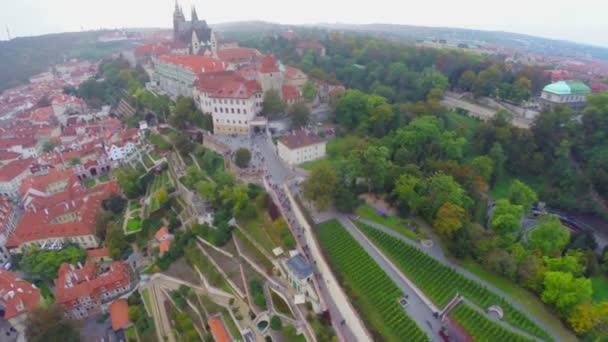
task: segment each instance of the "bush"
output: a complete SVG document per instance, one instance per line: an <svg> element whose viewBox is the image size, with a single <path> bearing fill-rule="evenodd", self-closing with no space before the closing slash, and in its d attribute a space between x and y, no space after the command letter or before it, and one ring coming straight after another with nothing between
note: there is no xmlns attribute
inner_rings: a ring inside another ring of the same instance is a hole
<svg viewBox="0 0 608 342"><path fill-rule="evenodd" d="M282 329L282 324L281 320L278 316L274 315L270 320L270 326L272 330L278 331Z"/></svg>
<svg viewBox="0 0 608 342"><path fill-rule="evenodd" d="M236 165L240 168L246 168L250 162L251 160L251 152L246 148L239 148L236 152L235 161Z"/></svg>

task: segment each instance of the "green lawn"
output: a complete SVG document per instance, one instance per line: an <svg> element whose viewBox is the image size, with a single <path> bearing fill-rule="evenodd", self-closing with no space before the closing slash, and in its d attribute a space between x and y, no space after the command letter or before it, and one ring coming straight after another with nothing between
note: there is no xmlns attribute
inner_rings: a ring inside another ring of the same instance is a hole
<svg viewBox="0 0 608 342"><path fill-rule="evenodd" d="M381 224L395 231L412 240L416 240L417 237L415 232L404 226L405 220L395 216L381 216L376 213L376 208L366 204L357 208L356 213L358 215L362 218Z"/></svg>
<svg viewBox="0 0 608 342"><path fill-rule="evenodd" d="M508 198L509 194L509 189L512 183L516 178L506 174L498 181L491 187L490 194L491 198L495 200L500 199ZM544 186L544 182L543 178L540 177L536 178L519 178L519 179L538 193L542 191Z"/></svg>
<svg viewBox="0 0 608 342"><path fill-rule="evenodd" d="M100 177L99 176L99 181L102 183L108 182L110 179L108 175L104 175Z"/></svg>
<svg viewBox="0 0 608 342"><path fill-rule="evenodd" d="M265 256L240 230L236 229L233 232L239 239L241 246L245 251L251 257L260 264L265 269L268 274L271 274L273 266L272 261L265 257Z"/></svg>
<svg viewBox="0 0 608 342"><path fill-rule="evenodd" d="M149 293L150 292L146 289L142 289L144 290L140 290L143 300L145 304L146 310L152 310L151 301ZM147 313L151 315L151 312L149 312Z"/></svg>
<svg viewBox="0 0 608 342"><path fill-rule="evenodd" d="M132 232L139 231L141 228L141 220L138 218L130 218L127 223L127 232Z"/></svg>
<svg viewBox="0 0 608 342"><path fill-rule="evenodd" d="M592 278L591 277L593 292L593 302L597 303L604 300L608 300L608 277L602 276L597 276Z"/></svg>
<svg viewBox="0 0 608 342"><path fill-rule="evenodd" d="M126 338L127 336L128 341L137 341L137 336L135 326L130 326L125 332Z"/></svg>
<svg viewBox="0 0 608 342"><path fill-rule="evenodd" d="M171 149L172 145L160 135L152 134L150 134L148 138L149 142L153 144L157 148L161 150L167 150Z"/></svg>
<svg viewBox="0 0 608 342"><path fill-rule="evenodd" d="M469 259L467 260L459 260L459 264L465 269L498 288L508 295L522 306L527 308L533 315L541 321L549 326L561 337L563 341L575 341L576 337L562 323L534 294L523 288L502 277L489 272L485 270L477 263L473 260ZM608 283L606 288L608 291Z"/></svg>
<svg viewBox="0 0 608 342"><path fill-rule="evenodd" d="M223 319L230 333L235 340L239 340L241 339L241 335L238 328L236 324L232 318L227 309L223 308L221 310Z"/></svg>
<svg viewBox="0 0 608 342"><path fill-rule="evenodd" d="M85 183L84 183L87 188L90 188L96 185L96 181L93 179L89 179L85 180Z"/></svg>
<svg viewBox="0 0 608 342"><path fill-rule="evenodd" d="M333 168L339 163L339 159L335 159L323 158L325 159L321 159L313 161L306 162L298 166L302 168L302 169L309 170L309 171L322 165L326 165Z"/></svg>
<svg viewBox="0 0 608 342"><path fill-rule="evenodd" d="M141 207L140 203L137 201L131 201L129 205L129 209L132 210L140 209Z"/></svg>

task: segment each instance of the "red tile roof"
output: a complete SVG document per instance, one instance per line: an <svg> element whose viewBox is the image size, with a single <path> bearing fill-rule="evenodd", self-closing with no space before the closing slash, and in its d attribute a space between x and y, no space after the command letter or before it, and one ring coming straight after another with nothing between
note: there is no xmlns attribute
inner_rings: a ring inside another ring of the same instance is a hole
<svg viewBox="0 0 608 342"><path fill-rule="evenodd" d="M109 311L112 325L112 329L115 331L128 327L131 323L129 319L128 307L128 303L126 299L117 299L112 302L109 306Z"/></svg>
<svg viewBox="0 0 608 342"><path fill-rule="evenodd" d="M4 197L0 197L0 234L3 234L8 227L8 223L10 218L13 214L14 208L15 206L12 201L11 201Z"/></svg>
<svg viewBox="0 0 608 342"><path fill-rule="evenodd" d="M4 160L3 161L16 159L22 155L20 154L15 152L7 151L0 151L0 160Z"/></svg>
<svg viewBox="0 0 608 342"><path fill-rule="evenodd" d="M240 63L249 61L253 61L256 57L260 55L258 49L238 47L240 48L231 48L219 50L217 53L218 57L222 60L231 63Z"/></svg>
<svg viewBox="0 0 608 342"><path fill-rule="evenodd" d="M61 305L68 309L76 307L80 304L78 300L89 297L95 302L100 302L103 293L107 293L121 287L128 287L130 282L128 265L124 262L116 261L111 264L109 270L105 271L97 267L95 263L87 261L83 268L78 268L73 265L67 263L63 263L58 272L58 278L54 280L56 289L55 293L56 303Z"/></svg>
<svg viewBox="0 0 608 342"><path fill-rule="evenodd" d="M16 273L4 270L0 270L0 298L5 304L5 311L4 318L9 319L24 313L29 312L39 306L41 299L40 290L30 283L19 278Z"/></svg>
<svg viewBox="0 0 608 342"><path fill-rule="evenodd" d="M301 97L300 91L295 86L289 85L283 85L282 88L282 93L283 99L287 101L290 100L294 101L300 99Z"/></svg>
<svg viewBox="0 0 608 342"><path fill-rule="evenodd" d="M87 250L87 256L90 258L96 258L109 257L109 252L108 248L96 248L98 249L93 249Z"/></svg>
<svg viewBox="0 0 608 342"><path fill-rule="evenodd" d="M169 231L168 227L164 226L163 226L156 232L155 236L157 241L162 241L168 234L169 236Z"/></svg>
<svg viewBox="0 0 608 342"><path fill-rule="evenodd" d="M40 191L38 192L46 193L50 185L58 182L63 181L67 182L68 187L73 185L77 182L77 178L71 169L63 170L53 168L49 169L47 174L41 175L30 175L24 179L21 185L20 189L20 193L24 196L29 192L35 190Z"/></svg>
<svg viewBox="0 0 608 342"><path fill-rule="evenodd" d="M276 59L272 56L271 55L267 55L262 58L261 65L259 69L261 73L269 73L278 72L279 70Z"/></svg>
<svg viewBox="0 0 608 342"><path fill-rule="evenodd" d="M163 240L159 245L159 256L161 257L169 250L172 243L172 240L170 239L166 239L168 240Z"/></svg>
<svg viewBox="0 0 608 342"><path fill-rule="evenodd" d="M297 78L301 76L305 76L305 74L299 69L288 65L286 66L285 67L285 76L290 79L292 79Z"/></svg>
<svg viewBox="0 0 608 342"><path fill-rule="evenodd" d="M208 324L210 328L212 335L216 342L232 342L232 339L229 334L225 327L221 317L213 317L208 320Z"/></svg>
<svg viewBox="0 0 608 342"><path fill-rule="evenodd" d="M185 55L179 55L173 54L171 55L164 55L159 57L159 60L165 63L173 64L188 68L197 74L202 73L208 72L221 71L225 70L226 66L224 62L218 59L213 58L205 56Z"/></svg>
<svg viewBox="0 0 608 342"><path fill-rule="evenodd" d="M209 94L209 97L216 98L230 98L247 99L262 91L257 81L249 81L245 79L239 74L233 71L225 71L223 72L201 74L195 85L201 91Z"/></svg>
<svg viewBox="0 0 608 342"><path fill-rule="evenodd" d="M5 182L11 181L24 172L28 171L35 161L32 157L27 159L23 159L15 160L6 165L0 167L0 181Z"/></svg>
<svg viewBox="0 0 608 342"><path fill-rule="evenodd" d="M280 140L281 143L291 149L295 149L323 142L324 140L319 136L306 131L306 130L301 129L293 132L282 137Z"/></svg>

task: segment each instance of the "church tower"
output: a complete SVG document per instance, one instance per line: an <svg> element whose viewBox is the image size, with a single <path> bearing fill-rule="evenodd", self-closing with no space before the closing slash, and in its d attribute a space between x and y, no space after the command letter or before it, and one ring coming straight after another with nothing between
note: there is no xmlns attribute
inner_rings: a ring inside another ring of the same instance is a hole
<svg viewBox="0 0 608 342"><path fill-rule="evenodd" d="M191 11L191 21L194 23L198 21L199 20L198 17L195 6L193 4Z"/></svg>
<svg viewBox="0 0 608 342"><path fill-rule="evenodd" d="M175 2L175 7L173 17L174 40L175 42L179 41L179 32L180 24L185 22L185 17L181 8L179 5L177 0Z"/></svg>

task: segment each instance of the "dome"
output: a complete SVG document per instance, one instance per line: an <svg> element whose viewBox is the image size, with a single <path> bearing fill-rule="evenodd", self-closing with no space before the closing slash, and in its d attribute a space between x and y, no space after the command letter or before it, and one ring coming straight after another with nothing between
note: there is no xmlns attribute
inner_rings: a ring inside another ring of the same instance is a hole
<svg viewBox="0 0 608 342"><path fill-rule="evenodd" d="M561 95L584 94L591 94L591 89L581 81L560 81L558 82L552 83L544 87L543 91L554 94Z"/></svg>

